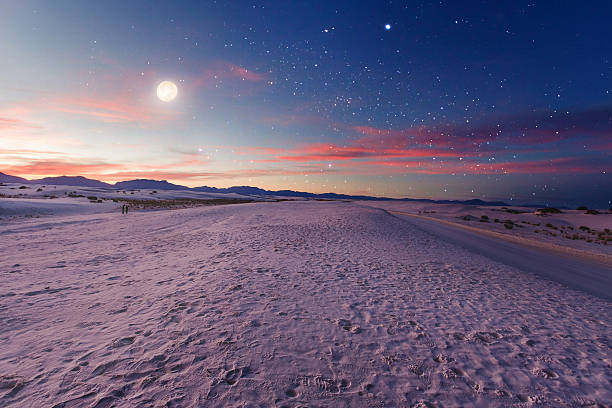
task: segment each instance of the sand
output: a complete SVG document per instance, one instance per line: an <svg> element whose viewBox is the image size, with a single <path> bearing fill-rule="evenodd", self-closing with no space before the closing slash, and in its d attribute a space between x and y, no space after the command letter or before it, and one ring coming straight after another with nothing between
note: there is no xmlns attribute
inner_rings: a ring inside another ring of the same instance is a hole
<svg viewBox="0 0 612 408"><path fill-rule="evenodd" d="M362 205L430 218L463 226L471 230L476 229L493 233L492 236L506 235L511 241L517 239L537 245L576 254L593 253L595 257L609 261L612 257L612 214L606 209L599 209L600 214L596 215L588 214L582 210L562 209L560 214L536 215L537 208L514 206L507 207L454 204L435 204L423 202L383 201L360 201ZM513 224L511 229L505 227L509 220ZM483 216L489 217L482 221Z"/></svg>
<svg viewBox="0 0 612 408"><path fill-rule="evenodd" d="M441 240L379 209L344 202L282 202L246 204L151 212L83 214L14 220L0 224L0 406L13 407L134 407L167 406L196 407L324 406L331 407L494 406L609 406L612 402L611 303L491 260Z"/></svg>

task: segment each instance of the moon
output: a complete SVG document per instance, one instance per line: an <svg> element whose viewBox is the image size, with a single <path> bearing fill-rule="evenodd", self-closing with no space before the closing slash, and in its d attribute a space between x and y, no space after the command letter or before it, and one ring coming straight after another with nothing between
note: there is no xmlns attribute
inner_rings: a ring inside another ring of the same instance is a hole
<svg viewBox="0 0 612 408"><path fill-rule="evenodd" d="M160 100L165 102L169 102L175 99L178 93L178 89L175 83L168 81L163 81L158 85L157 90L157 95Z"/></svg>

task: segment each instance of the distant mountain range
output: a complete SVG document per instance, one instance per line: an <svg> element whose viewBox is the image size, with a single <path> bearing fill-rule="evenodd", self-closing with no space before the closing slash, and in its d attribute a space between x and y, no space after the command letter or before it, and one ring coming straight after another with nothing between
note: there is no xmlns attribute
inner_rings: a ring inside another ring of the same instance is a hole
<svg viewBox="0 0 612 408"><path fill-rule="evenodd" d="M8 175L0 172L0 182L5 183L41 184L44 185L61 185L85 187L108 188L115 188L113 185L96 180L87 178L80 176L71 176L49 177L38 179L28 180L20 177Z"/></svg>
<svg viewBox="0 0 612 408"><path fill-rule="evenodd" d="M8 175L0 172L0 183L10 183L75 186L81 187L104 188L123 190L137 190L141 189L164 190L186 190L210 193L232 193L250 196L274 196L323 199L383 200L410 201L451 204L482 205L497 206L508 206L508 204L498 201L489 202L478 199L464 200L440 200L407 198L397 199L359 195L351 195L332 193L323 193L319 194L289 190L280 190L274 191L248 186L235 186L227 188L220 188L204 186L192 188L170 183L164 180L157 180L141 179L118 182L113 185L93 179L89 179L81 176L71 176L49 177L40 179L30 180L15 176Z"/></svg>

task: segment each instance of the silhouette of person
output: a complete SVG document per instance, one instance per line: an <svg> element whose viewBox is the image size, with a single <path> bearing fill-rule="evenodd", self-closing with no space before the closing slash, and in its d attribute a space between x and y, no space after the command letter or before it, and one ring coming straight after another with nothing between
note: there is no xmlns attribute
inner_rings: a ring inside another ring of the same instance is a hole
<svg viewBox="0 0 612 408"><path fill-rule="evenodd" d="M125 213L128 214L129 207L127 204L125 207Z"/></svg>
<svg viewBox="0 0 612 408"><path fill-rule="evenodd" d="M122 214L125 214L125 204L123 204L122 207Z"/></svg>

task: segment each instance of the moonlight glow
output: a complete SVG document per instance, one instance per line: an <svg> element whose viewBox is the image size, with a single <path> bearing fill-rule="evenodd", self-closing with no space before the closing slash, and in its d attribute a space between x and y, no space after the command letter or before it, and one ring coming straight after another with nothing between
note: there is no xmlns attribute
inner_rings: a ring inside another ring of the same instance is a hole
<svg viewBox="0 0 612 408"><path fill-rule="evenodd" d="M157 90L157 95L160 100L165 102L169 102L175 99L178 93L177 86L173 82L169 81L163 81L158 85Z"/></svg>

